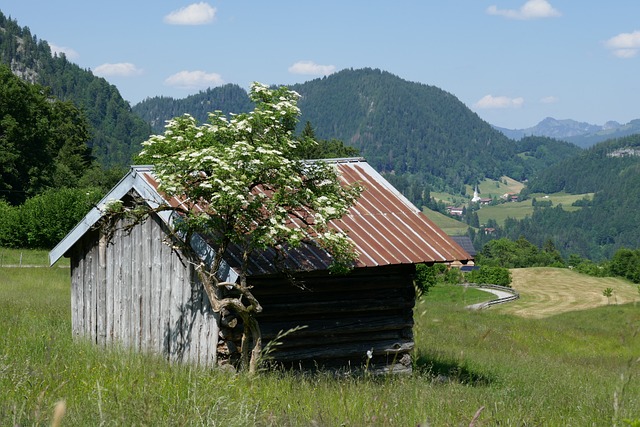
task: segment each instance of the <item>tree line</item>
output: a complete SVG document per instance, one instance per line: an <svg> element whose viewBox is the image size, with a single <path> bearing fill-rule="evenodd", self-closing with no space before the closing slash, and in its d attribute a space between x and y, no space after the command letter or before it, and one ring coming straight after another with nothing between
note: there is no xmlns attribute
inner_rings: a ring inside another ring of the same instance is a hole
<svg viewBox="0 0 640 427"><path fill-rule="evenodd" d="M61 101L52 96L48 88L27 83L15 76L7 66L0 64L0 196L10 204L21 204L28 198L50 188L81 185L81 180L93 161L90 148L85 144L89 138L89 126L83 113L71 103Z"/></svg>
<svg viewBox="0 0 640 427"><path fill-rule="evenodd" d="M90 137L89 124L84 113L68 101L61 101L52 95L50 89L37 84L28 83L13 74L7 66L0 64L0 246L23 248L52 248L122 176L122 168L106 169L96 162L87 143Z"/></svg>
<svg viewBox="0 0 640 427"><path fill-rule="evenodd" d="M90 125L83 111L70 102L57 99L47 87L26 82L14 74L7 66L0 64L0 246L23 248L51 248L61 240L126 172L124 167L106 168L96 161L88 144L90 137ZM337 157L350 157L358 154L356 150L336 140L322 140L315 142L315 133L310 123L306 123L302 133L296 138L307 143L300 145L295 154L298 159Z"/></svg>
<svg viewBox="0 0 640 427"><path fill-rule="evenodd" d="M552 240L547 240L541 248L521 236L516 240L505 238L494 239L485 244L476 257L476 263L485 267L498 267L508 269L513 268L546 267L569 268L584 274L599 277L620 277L637 284L640 283L640 249L620 248L614 252L611 258L596 262L574 253L565 258L556 247Z"/></svg>

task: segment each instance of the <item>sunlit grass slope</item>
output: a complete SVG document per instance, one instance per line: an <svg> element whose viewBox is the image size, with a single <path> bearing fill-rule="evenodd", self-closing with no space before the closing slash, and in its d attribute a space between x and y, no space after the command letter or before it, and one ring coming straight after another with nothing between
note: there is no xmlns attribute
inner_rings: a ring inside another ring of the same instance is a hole
<svg viewBox="0 0 640 427"><path fill-rule="evenodd" d="M64 402L63 426L108 425L317 426L403 426L416 425L447 426L468 425L477 412L476 426L515 425L621 425L624 418L640 418L640 381L640 368L635 360L640 356L640 310L635 305L608 305L536 319L508 314L502 310L470 311L464 306L492 296L458 286L438 286L417 302L415 310L415 366L413 375L376 377L362 376L336 377L328 374L306 375L283 372L265 372L251 376L168 363L158 358L111 348L103 348L71 339L69 273L67 269L25 268L0 268L0 419L3 425L51 425L55 405Z"/></svg>

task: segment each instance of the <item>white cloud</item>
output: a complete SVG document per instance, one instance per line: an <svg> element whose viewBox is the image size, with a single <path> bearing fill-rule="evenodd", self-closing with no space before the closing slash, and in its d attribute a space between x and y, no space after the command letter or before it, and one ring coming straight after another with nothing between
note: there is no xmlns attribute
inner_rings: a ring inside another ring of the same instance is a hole
<svg viewBox="0 0 640 427"><path fill-rule="evenodd" d="M541 103L546 104L554 104L558 102L559 100L560 99L555 96L547 96L540 99L540 101Z"/></svg>
<svg viewBox="0 0 640 427"><path fill-rule="evenodd" d="M614 55L623 58L630 58L636 56L640 50L640 31L635 31L631 33L621 33L611 38L605 42L605 46L612 51Z"/></svg>
<svg viewBox="0 0 640 427"><path fill-rule="evenodd" d="M64 54L67 58L68 59L76 59L80 56L78 52L71 48L67 47L59 46L49 42L49 46L51 50L52 54L59 54L57 55Z"/></svg>
<svg viewBox="0 0 640 427"><path fill-rule="evenodd" d="M143 70L138 68L132 63L106 63L96 67L93 71L96 75L104 77L111 76L128 77L142 74Z"/></svg>
<svg viewBox="0 0 640 427"><path fill-rule="evenodd" d="M328 75L333 73L336 71L336 67L333 65L323 65L317 64L312 61L298 61L288 68L288 71L293 74L316 75Z"/></svg>
<svg viewBox="0 0 640 427"><path fill-rule="evenodd" d="M164 22L173 25L203 25L212 22L215 17L216 11L217 10L204 1L199 3L195 3L177 10L173 11L164 17Z"/></svg>
<svg viewBox="0 0 640 427"><path fill-rule="evenodd" d="M204 89L224 84L222 77L216 73L206 73L203 71L182 71L165 79L164 83L169 86L173 86L182 89Z"/></svg>
<svg viewBox="0 0 640 427"><path fill-rule="evenodd" d="M562 16L561 14L557 9L553 8L547 0L528 0L525 4L518 9L498 9L498 7L494 5L490 6L487 10L487 14L494 15L503 16L509 19L527 20L534 19L556 17Z"/></svg>
<svg viewBox="0 0 640 427"><path fill-rule="evenodd" d="M493 109L516 108L520 108L524 103L524 99L521 97L511 98L504 96L494 96L489 94L485 96L475 103L474 107L481 109Z"/></svg>

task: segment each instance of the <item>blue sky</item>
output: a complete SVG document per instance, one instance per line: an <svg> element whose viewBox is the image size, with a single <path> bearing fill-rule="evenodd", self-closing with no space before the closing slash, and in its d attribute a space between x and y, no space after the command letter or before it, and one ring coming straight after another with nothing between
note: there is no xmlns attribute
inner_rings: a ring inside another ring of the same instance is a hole
<svg viewBox="0 0 640 427"><path fill-rule="evenodd" d="M547 117L578 120L601 125L610 119L624 123L640 117L640 0L614 0L610 2L591 0L463 0L429 1L420 0L378 1L337 0L307 1L210 0L205 2L156 0L101 1L85 0L3 0L0 10L73 61L112 82L132 105L146 98L161 95L182 98L211 86L234 82L247 89L252 81L287 85L311 80L347 68L377 67L407 80L433 85L451 93L489 123L508 128L527 128Z"/></svg>

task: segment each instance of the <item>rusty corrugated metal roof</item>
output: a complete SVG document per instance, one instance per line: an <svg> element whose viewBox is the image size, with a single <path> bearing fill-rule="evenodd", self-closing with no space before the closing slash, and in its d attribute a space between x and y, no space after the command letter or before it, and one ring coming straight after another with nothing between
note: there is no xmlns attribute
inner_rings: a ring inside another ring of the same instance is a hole
<svg viewBox="0 0 640 427"><path fill-rule="evenodd" d="M355 245L358 254L357 267L371 267L415 263L452 262L457 261L464 263L472 258L465 250L426 217L363 159L359 158L323 160L335 164L344 183L358 183L365 189L356 203L341 220L332 222L333 226L346 232ZM112 199L122 199L131 191L137 192L146 202L156 206L164 202L175 207L184 202L175 198L167 200L158 192L156 180L151 166L133 166L131 170L50 253L51 265L64 254L89 230L102 218L104 206ZM279 252L272 250L253 255L250 261L249 275L271 274L277 271L279 266L296 271L326 270L332 261L327 253L311 244L304 244L296 249L284 248ZM239 249L231 247L227 252L225 259L229 268L237 273L240 262ZM166 222L171 222L170 212L164 211L158 215Z"/></svg>
<svg viewBox="0 0 640 427"><path fill-rule="evenodd" d="M346 232L355 245L358 254L357 267L368 267L404 264L460 261L464 263L472 257L413 205L363 159L359 158L324 160L336 164L342 183L351 184L357 183L363 187L363 191L357 202L341 220L332 222L332 226ZM270 274L277 270L276 265L295 271L326 270L331 262L331 258L323 250L308 244L295 249L284 250L278 253L272 249L252 256L249 265L249 275ZM225 256L233 269L240 266L240 252L238 248L231 247ZM146 180L156 189L157 183L151 170L142 171ZM176 207L181 202L175 198L167 202Z"/></svg>
<svg viewBox="0 0 640 427"><path fill-rule="evenodd" d="M342 179L348 183L358 182L364 189L359 199L342 220L336 222L335 226L346 231L354 243L359 254L358 265L365 267L410 263L453 262L458 260L464 263L472 258L466 251L431 221L365 161L361 159L355 160L335 161Z"/></svg>

